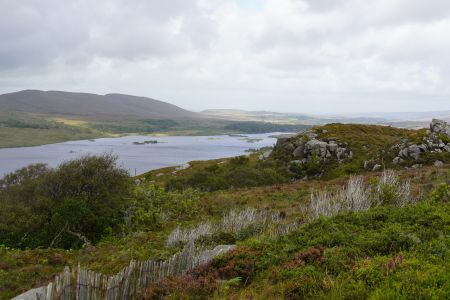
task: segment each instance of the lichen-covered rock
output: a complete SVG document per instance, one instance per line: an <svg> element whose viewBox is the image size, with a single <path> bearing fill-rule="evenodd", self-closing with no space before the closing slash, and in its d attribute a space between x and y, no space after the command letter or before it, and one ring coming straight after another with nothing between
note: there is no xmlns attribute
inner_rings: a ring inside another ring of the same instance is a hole
<svg viewBox="0 0 450 300"><path fill-rule="evenodd" d="M378 164L376 164L376 166L375 164L372 170L372 171L377 172L375 171L380 171L382 169L382 165Z"/></svg>
<svg viewBox="0 0 450 300"><path fill-rule="evenodd" d="M348 156L349 159L352 159L353 157L353 151L349 151Z"/></svg>
<svg viewBox="0 0 450 300"><path fill-rule="evenodd" d="M296 158L303 158L305 153L304 154L305 149L305 145L302 143L300 143L297 148L293 151L293 156Z"/></svg>
<svg viewBox="0 0 450 300"><path fill-rule="evenodd" d="M430 125L430 129L432 133L441 134L445 134L450 137L450 125L446 122L442 120L436 119L432 119L432 121Z"/></svg>
<svg viewBox="0 0 450 300"><path fill-rule="evenodd" d="M394 158L393 161L394 164L399 164L399 163L403 162L403 158L402 160L401 158L397 156L397 157Z"/></svg>
<svg viewBox="0 0 450 300"><path fill-rule="evenodd" d="M442 161L438 160L436 160L433 165L436 167L442 167L444 164Z"/></svg>
<svg viewBox="0 0 450 300"><path fill-rule="evenodd" d="M338 147L340 148L337 148L336 152L336 156L339 160L340 159L344 158L346 154L346 150L348 149L344 148Z"/></svg>
<svg viewBox="0 0 450 300"><path fill-rule="evenodd" d="M363 165L365 170L366 169L369 167L369 163L371 162L367 161L364 161L364 165Z"/></svg>
<svg viewBox="0 0 450 300"><path fill-rule="evenodd" d="M417 146L419 147L417 148L419 148L421 152L427 152L428 150L427 145L425 144L421 144Z"/></svg>
<svg viewBox="0 0 450 300"><path fill-rule="evenodd" d="M35 288L28 291L20 295L13 298L11 299L14 300L31 300L44 299L45 297L45 291L46 291L45 287L38 287L40 288Z"/></svg>
<svg viewBox="0 0 450 300"><path fill-rule="evenodd" d="M328 150L331 152L335 152L338 148L338 144L334 141L330 141L327 145Z"/></svg>
<svg viewBox="0 0 450 300"><path fill-rule="evenodd" d="M319 135L312 131L307 131L291 136L283 136L279 137L271 155L274 159L280 160L285 162L288 171L294 174L297 178L301 178L307 175L316 176L320 176L324 173L324 169L327 161L338 160L338 163L343 163L347 160L353 158L353 153L347 148L345 143L338 143L336 138L319 138Z"/></svg>
<svg viewBox="0 0 450 300"><path fill-rule="evenodd" d="M421 150L418 145L412 145L408 147L408 155L415 159L415 160L419 160L420 156Z"/></svg>
<svg viewBox="0 0 450 300"><path fill-rule="evenodd" d="M286 143L284 146L284 149L288 151L292 151L295 150L295 146L294 145L290 143Z"/></svg>
<svg viewBox="0 0 450 300"><path fill-rule="evenodd" d="M403 148L405 149L401 149L399 152L398 156L401 158L407 158L409 155L408 148Z"/></svg>
<svg viewBox="0 0 450 300"><path fill-rule="evenodd" d="M305 152L308 154L317 155L321 158L325 158L327 153L327 144L326 142L315 139L311 139L313 140L309 140L305 145Z"/></svg>

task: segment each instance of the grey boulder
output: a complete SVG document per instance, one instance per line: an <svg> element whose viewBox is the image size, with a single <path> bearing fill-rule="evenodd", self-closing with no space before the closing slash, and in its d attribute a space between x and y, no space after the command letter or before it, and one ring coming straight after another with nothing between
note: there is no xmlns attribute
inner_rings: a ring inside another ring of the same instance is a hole
<svg viewBox="0 0 450 300"><path fill-rule="evenodd" d="M304 152L305 148L304 144L300 144L293 152L293 156L297 158L303 158L304 156Z"/></svg>
<svg viewBox="0 0 450 300"><path fill-rule="evenodd" d="M380 171L382 169L382 165L378 164L376 164L376 166L375 164L372 170L372 171L377 172L375 171Z"/></svg>
<svg viewBox="0 0 450 300"><path fill-rule="evenodd" d="M432 121L430 125L430 128L431 132L439 134L445 134L448 136L450 136L450 125L446 122L442 120L436 119L432 119Z"/></svg>
<svg viewBox="0 0 450 300"><path fill-rule="evenodd" d="M437 160L434 162L434 166L437 167L441 167L445 164L442 162L443 161Z"/></svg>

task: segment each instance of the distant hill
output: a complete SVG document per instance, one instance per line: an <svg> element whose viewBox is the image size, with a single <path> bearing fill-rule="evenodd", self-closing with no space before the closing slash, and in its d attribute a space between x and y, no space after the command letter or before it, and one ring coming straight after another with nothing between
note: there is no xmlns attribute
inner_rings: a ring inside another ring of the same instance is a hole
<svg viewBox="0 0 450 300"><path fill-rule="evenodd" d="M119 94L111 94L101 95L86 93L79 93L55 91L25 90L17 92L0 95L0 110L14 111L48 115L58 115L75 116L87 118L108 118L120 116L122 118L142 118L165 119L191 119L202 118L201 115L181 108L171 104L150 98Z"/></svg>
<svg viewBox="0 0 450 300"><path fill-rule="evenodd" d="M304 114L292 114L275 112L267 111L250 111L235 109L210 109L199 112L204 116L227 120L237 121L268 122L279 124L304 124L311 125L322 124L327 123L327 119L308 115Z"/></svg>
<svg viewBox="0 0 450 300"><path fill-rule="evenodd" d="M359 113L337 114L313 114L291 113L283 113L267 111L249 111L233 109L211 109L200 112L206 116L227 120L238 121L247 121L268 122L280 124L298 124L319 125L331 123L377 124L382 125L389 125L397 127L412 128L420 128L427 127L432 118L436 118L450 121L450 110L419 112L401 112L379 113Z"/></svg>

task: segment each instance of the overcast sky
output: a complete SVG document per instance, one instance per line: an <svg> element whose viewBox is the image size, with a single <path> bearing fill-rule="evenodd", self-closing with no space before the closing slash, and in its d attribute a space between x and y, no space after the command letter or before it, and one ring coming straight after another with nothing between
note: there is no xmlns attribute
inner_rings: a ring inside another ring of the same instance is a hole
<svg viewBox="0 0 450 300"><path fill-rule="evenodd" d="M231 108L293 112L334 113L349 112L450 110L450 0L440 0L193 0L0 0L0 93L27 89L62 90L101 93L117 92L151 97L176 104L186 109Z"/></svg>

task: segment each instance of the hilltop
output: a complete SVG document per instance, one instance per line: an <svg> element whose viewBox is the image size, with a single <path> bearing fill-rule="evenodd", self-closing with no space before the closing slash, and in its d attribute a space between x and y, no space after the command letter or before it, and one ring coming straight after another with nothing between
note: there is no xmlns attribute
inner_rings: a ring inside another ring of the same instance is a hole
<svg viewBox="0 0 450 300"><path fill-rule="evenodd" d="M136 119L148 118L155 119L187 119L204 118L200 115L165 102L145 97L141 97L121 94L112 94L100 95L88 93L77 93L58 91L22 90L22 91L0 95L0 109L8 111L15 111L34 114L64 116L98 120L105 119L109 120L114 118L125 119L129 118Z"/></svg>

